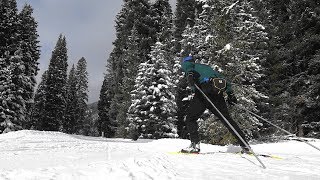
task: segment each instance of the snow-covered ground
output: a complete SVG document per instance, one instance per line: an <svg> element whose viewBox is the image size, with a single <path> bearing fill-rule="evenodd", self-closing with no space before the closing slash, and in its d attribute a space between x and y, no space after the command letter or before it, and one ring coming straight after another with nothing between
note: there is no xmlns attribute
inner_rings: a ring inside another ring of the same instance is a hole
<svg viewBox="0 0 320 180"><path fill-rule="evenodd" d="M276 143L252 145L253 149L256 153L267 153L282 157L282 159L277 159L260 157L268 169L263 169L253 156L227 153L213 153L194 155L174 154L169 152L175 152L189 145L189 141L178 139L144 140L133 141L125 139L111 139L69 135L57 132L51 132L29 131L24 130L0 135L0 179L8 180L33 179L31 180L46 179L74 179L78 180L85 179L102 180L149 179L173 179L186 180L194 179L198 180L219 179L264 179L285 180L289 179L300 180L320 180L320 152L304 143L295 141ZM202 153L211 152L227 151L228 147L201 144L201 149ZM320 148L320 140L312 140L311 143Z"/></svg>

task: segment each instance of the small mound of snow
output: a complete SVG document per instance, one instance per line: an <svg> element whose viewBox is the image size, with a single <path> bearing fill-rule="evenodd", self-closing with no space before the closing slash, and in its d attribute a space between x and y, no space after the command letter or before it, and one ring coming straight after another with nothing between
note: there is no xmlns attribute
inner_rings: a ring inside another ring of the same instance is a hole
<svg viewBox="0 0 320 180"><path fill-rule="evenodd" d="M227 151L225 152L232 153L236 153L241 152L242 148L239 146L230 145L227 147Z"/></svg>
<svg viewBox="0 0 320 180"><path fill-rule="evenodd" d="M17 140L26 140L24 141L33 140L40 140L43 142L57 142L69 140L69 141L73 141L77 140L76 138L71 135L66 134L61 132L48 131L44 131L26 130L23 130L19 131L15 131L9 132L5 134L0 134L0 141L2 140L6 141Z"/></svg>

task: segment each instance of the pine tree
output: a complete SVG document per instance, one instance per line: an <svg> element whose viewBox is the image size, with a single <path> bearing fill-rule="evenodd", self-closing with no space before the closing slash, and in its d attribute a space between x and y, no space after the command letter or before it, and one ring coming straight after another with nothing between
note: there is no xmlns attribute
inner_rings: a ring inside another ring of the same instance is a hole
<svg viewBox="0 0 320 180"><path fill-rule="evenodd" d="M318 51L310 60L308 64L308 68L306 72L308 78L307 83L309 81L307 89L308 89L305 93L306 98L306 102L304 105L304 110L301 112L304 116L305 121L304 121L302 125L301 125L303 129L301 134L304 136L316 138L320 138L320 123L319 116L320 118L320 113L318 110L320 106L319 100L320 98L320 77L319 73L320 67L320 51ZM319 34L318 37L319 39Z"/></svg>
<svg viewBox="0 0 320 180"><path fill-rule="evenodd" d="M68 58L67 56L66 39L61 35L60 35L55 48L53 51L48 70L48 75L46 87L46 99L45 110L46 114L42 122L42 130L62 131L62 124L65 120L66 101L66 94L67 72L67 66L68 66L67 62Z"/></svg>
<svg viewBox="0 0 320 180"><path fill-rule="evenodd" d="M193 26L188 25L182 34L183 39L181 41L182 51L184 56L191 54L200 62L206 64L210 63L209 62L209 57L208 50L211 46L212 45L211 40L213 36L214 32L210 23L211 19L211 9L213 8L206 3L202 4L202 2L197 2L198 6L202 5L201 12L197 13L194 22L195 22Z"/></svg>
<svg viewBox="0 0 320 180"><path fill-rule="evenodd" d="M117 78L116 58L115 49L113 49L107 62L107 72L105 75L103 83L101 88L100 93L98 104L98 123L97 123L99 134L106 137L112 137L115 135L117 123L116 124L115 118L110 118L113 117L113 109L111 108L111 104L117 90L118 86L117 81L116 82Z"/></svg>
<svg viewBox="0 0 320 180"><path fill-rule="evenodd" d="M168 43L172 40L171 35L172 37L173 15L171 5L170 6L169 0L156 0L154 4L152 5L153 15L153 20L155 23L155 27L157 35L157 38L159 42L163 42Z"/></svg>
<svg viewBox="0 0 320 180"><path fill-rule="evenodd" d="M150 50L151 45L155 42L155 30L152 28L153 22L150 16L151 14L150 5L148 0L133 0L127 1L125 0L123 7L121 11L117 16L116 21L116 33L117 37L114 43L113 43L115 47L109 57L115 60L110 60L114 63L115 73L115 78L117 88L119 82L120 84L124 75L125 66L129 66L123 62L127 59L123 55L125 50L128 46L127 40L130 35L133 28L135 26L138 32L139 36L139 42L141 61L145 61L148 57Z"/></svg>
<svg viewBox="0 0 320 180"><path fill-rule="evenodd" d="M24 69L21 65L22 63L22 54L20 50L17 50L14 55L9 58L10 65L6 68L0 71L4 76L1 77L7 77L7 80L2 80L3 84L2 86L3 88L1 95L2 104L1 109L2 110L1 115L2 120L0 124L2 126L1 130L5 133L11 131L18 130L22 129L22 122L25 120L26 108L24 99L22 97L23 90L21 85L23 84L24 77L20 75Z"/></svg>
<svg viewBox="0 0 320 180"><path fill-rule="evenodd" d="M86 117L86 122L88 122L83 125L85 125L84 130L85 130L84 133L85 134L89 136L95 136L95 137L99 136L99 125L98 118L99 120L98 113L98 102L96 102L88 105L88 109Z"/></svg>
<svg viewBox="0 0 320 180"><path fill-rule="evenodd" d="M37 37L38 39L37 28L37 23L32 16L33 10L30 5L25 5L22 10L19 14L19 24L18 28L19 34L18 38L20 42L20 47L22 51L22 58L23 64L21 65L24 69L21 75L24 76L24 80L21 86L24 92L23 91L22 97L26 104L26 121L28 121L24 123L25 129L31 126L27 124L29 124L30 120L30 110L33 99L35 86L36 86L36 77L38 70L38 61L40 57L40 52Z"/></svg>
<svg viewBox="0 0 320 180"><path fill-rule="evenodd" d="M134 0L130 1L125 1L122 9L120 13L118 14L116 22L116 27L117 37L114 43L114 48L110 56L109 60L113 69L113 73L112 77L114 77L115 85L112 89L114 95L111 102L109 113L110 122L123 121L127 110L126 100L130 92L123 91L122 87L124 87L125 79L132 78L132 76L126 78L126 69L131 68L134 64L138 65L139 63L147 61L149 59L148 55L151 49L151 45L156 41L156 31L154 27L153 28L154 22L152 21L151 14L152 14L149 2L148 0ZM139 58L134 59L139 62L129 62L130 57L128 57L126 51L130 46L128 38L130 37L134 28L136 29L137 33L137 52L139 52ZM123 102L126 104L118 104L118 102Z"/></svg>
<svg viewBox="0 0 320 180"><path fill-rule="evenodd" d="M5 0L0 1L1 5L0 9L1 13L0 24L0 53L1 61L2 75L3 79L0 80L3 85L3 92L1 96L2 103L1 108L5 108L1 112L3 118L5 118L7 123L2 123L7 125L13 123L12 127L16 126L20 128L23 126L25 128L29 128L29 114L36 82L35 79L38 70L37 66L37 62L39 58L39 50L37 38L38 37L36 29L37 25L32 15L32 10L31 6L25 6L19 15L17 12L17 5L15 0ZM6 131L18 129L17 128L6 128Z"/></svg>
<svg viewBox="0 0 320 180"><path fill-rule="evenodd" d="M174 47L173 26L173 15L171 6L168 0L157 0L152 6L154 14L153 18L154 18L155 25L157 34L157 41L162 43L164 45L164 49L167 53L165 59L169 67L173 68L175 63L175 52Z"/></svg>
<svg viewBox="0 0 320 180"><path fill-rule="evenodd" d="M78 108L77 93L77 82L76 71L74 65L73 65L69 73L67 84L67 100L66 115L66 119L63 124L64 131L71 134L76 133L76 126L77 116L76 109Z"/></svg>
<svg viewBox="0 0 320 180"><path fill-rule="evenodd" d="M10 83L11 78L10 77L10 73L9 68L6 62L7 61L6 58L0 58L0 67L1 65L0 72L0 104L0 132L2 132L7 128L9 123L11 123L8 119L8 112L9 108L7 103L7 99L8 95L10 92L9 86L11 82Z"/></svg>
<svg viewBox="0 0 320 180"><path fill-rule="evenodd" d="M18 17L18 12L17 7L16 0L1 0L0 3L0 15L1 13L0 20L0 57L4 58L8 55L14 55L15 52L18 48L18 44L19 46L17 35L18 37L18 22L19 24Z"/></svg>
<svg viewBox="0 0 320 180"><path fill-rule="evenodd" d="M21 63L21 50L17 51L18 50L17 25L18 27L17 14L17 6L15 0L1 0L0 3L0 61L0 88L1 92L0 97L0 132L7 132L13 130L20 129L22 125L19 118L14 116L23 113L22 106L20 110L17 106L20 105L13 101L18 100L14 96L12 91L17 92L17 87L18 88L12 78L13 74L12 70L16 69L19 65L14 63ZM14 110L20 111L15 113ZM16 79L18 74L16 74L15 79ZM15 87L15 90L10 89Z"/></svg>
<svg viewBox="0 0 320 180"><path fill-rule="evenodd" d="M137 74L138 65L142 62L146 62L149 57L146 57L144 52L149 52L151 44L154 40L156 36L161 41L166 41L167 46L166 47L169 52L171 49L170 44L172 39L171 35L172 25L172 12L170 4L167 0L161 0L155 2L152 6L152 12L149 10L145 12L152 13L153 18L152 22L147 16L140 19L135 19L129 35L126 42L127 46L127 50L126 48L120 59L123 68L122 72L123 76L122 80L121 85L117 90L111 104L110 108L111 108L110 114L111 119L114 115L118 125L116 136L121 137L126 137L127 133L126 127L128 126L127 117L127 111L130 104L130 93L134 88L134 79L131 77L135 77ZM127 5L131 8L129 12L135 12L137 9L141 9L138 2L136 5L128 3ZM157 35L153 37L146 36L144 34L147 29L151 34ZM173 56L168 56L166 58L167 62L172 64L171 60ZM149 27L149 29L141 28L142 26Z"/></svg>
<svg viewBox="0 0 320 180"><path fill-rule="evenodd" d="M170 78L171 73L164 59L166 53L163 49L163 45L157 42L151 54L151 60L145 63L141 63L139 67L139 72L135 84L135 88L132 92L132 103L129 109L128 119L130 122L129 130L130 129L131 138L136 139L139 137L148 138L176 137L175 119L174 116L176 112L176 106L173 93L173 84Z"/></svg>
<svg viewBox="0 0 320 180"><path fill-rule="evenodd" d="M271 53L270 71L269 82L275 82L274 85L270 85L269 89L272 96L271 101L275 108L273 109L274 119L276 123L282 124L285 129L300 136L310 134L316 135L319 129L316 125L314 129L309 124L318 124L319 114L315 109L319 108L318 98L319 92L313 88L318 87L317 76L314 70L318 68L318 64L319 38L319 2L314 0L309 0L305 1L294 1L278 2L274 4L270 4L270 8L273 13L273 20L272 25L278 27L273 35L274 43L274 47ZM277 121L280 118L282 122Z"/></svg>
<svg viewBox="0 0 320 180"><path fill-rule="evenodd" d="M103 83L100 91L100 95L98 103L98 117L99 115L98 122L98 130L100 135L104 134L105 137L113 137L115 133L115 129L116 123L111 121L111 118L109 118L111 101L114 96L113 95L111 87L115 86L114 85L114 82L112 77L112 73L109 72L109 73L105 75ZM111 72L111 67L110 70Z"/></svg>
<svg viewBox="0 0 320 180"><path fill-rule="evenodd" d="M25 86L29 85L28 82L28 77L24 76L25 68L23 60L22 62L22 58L23 56L22 51L18 50L19 51L16 51L14 56L12 56L10 60L11 64L9 70L10 68L11 78L10 91L8 104L10 108L14 113L12 116L13 120L12 122L15 121L14 125L15 124L19 124L19 126L22 126L25 121L27 111L26 106L26 101L23 97L26 91Z"/></svg>
<svg viewBox="0 0 320 180"><path fill-rule="evenodd" d="M175 25L174 35L175 43L175 52L180 52L181 48L181 46L180 41L183 39L182 34L185 29L188 25L191 27L193 27L194 23L196 8L196 1L194 0L177 0L177 3L174 23Z"/></svg>
<svg viewBox="0 0 320 180"><path fill-rule="evenodd" d="M125 60L125 64L127 64L126 68L124 71L124 75L123 82L121 87L119 87L119 92L116 97L113 101L118 100L119 97L121 97L121 101L118 101L118 103L112 103L117 106L118 112L119 112L116 118L117 120L118 125L116 135L118 137L127 137L128 134L126 128L128 127L129 123L127 120L127 112L131 102L130 92L134 89L134 83L135 79L131 77L136 77L138 70L138 66L141 61L141 58L139 50L140 50L139 45L139 40L140 42L138 31L135 25L131 31L131 34L128 38L128 48L125 52L124 57L126 57Z"/></svg>
<svg viewBox="0 0 320 180"><path fill-rule="evenodd" d="M234 90L238 98L239 96L239 104L246 107L250 111L258 112L257 106L259 102L265 102L267 96L260 92L255 84L259 84L260 78L264 76L261 65L265 61L267 53L267 46L268 38L264 27L260 22L258 17L254 16L255 11L251 3L246 0L241 1L224 1L229 4L223 8L220 15L219 24L216 24L218 33L213 35L213 42L217 44L214 48L210 49L210 54L217 54L210 61L218 67L222 69L227 78L228 76L230 81L234 83ZM249 137L257 136L258 128L260 124L257 119L234 109L232 114L234 115ZM228 44L220 44L224 42ZM216 36L219 39L214 39Z"/></svg>
<svg viewBox="0 0 320 180"><path fill-rule="evenodd" d="M78 62L77 65L77 67L75 75L77 84L76 85L76 97L77 105L75 113L76 113L76 124L75 128L82 133L84 126L85 123L87 123L86 120L86 116L88 97L88 80L87 63L85 59L85 58L82 57Z"/></svg>
<svg viewBox="0 0 320 180"><path fill-rule="evenodd" d="M47 70L42 74L41 82L40 82L36 91L34 99L34 102L32 106L31 113L31 129L34 129L41 130L43 126L41 123L42 123L42 119L44 119L46 113L44 108L46 103L46 87L48 75Z"/></svg>

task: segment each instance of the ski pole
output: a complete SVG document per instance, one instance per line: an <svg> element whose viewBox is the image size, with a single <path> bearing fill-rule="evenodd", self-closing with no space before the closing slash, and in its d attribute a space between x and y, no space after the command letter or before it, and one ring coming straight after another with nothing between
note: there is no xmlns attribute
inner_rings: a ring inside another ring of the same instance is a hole
<svg viewBox="0 0 320 180"><path fill-rule="evenodd" d="M250 151L250 153L252 153L262 166L265 170L266 168L266 167L260 159L254 152L247 142L246 142L234 128L230 123L223 115L218 109L212 102L204 92L199 88L197 84L195 84L195 86L199 91L207 100L218 113L227 124L238 137L245 145Z"/></svg>
<svg viewBox="0 0 320 180"><path fill-rule="evenodd" d="M250 111L243 107L241 107L241 106L234 103L232 103L232 104L241 109L244 110L250 114L258 118L259 119L260 119L275 127L289 135L293 136L299 140L299 141L303 142L312 147L318 150L319 152L320 150L320 148L319 148L308 142L308 141L301 138L292 133L291 133L288 131L278 126L262 117Z"/></svg>

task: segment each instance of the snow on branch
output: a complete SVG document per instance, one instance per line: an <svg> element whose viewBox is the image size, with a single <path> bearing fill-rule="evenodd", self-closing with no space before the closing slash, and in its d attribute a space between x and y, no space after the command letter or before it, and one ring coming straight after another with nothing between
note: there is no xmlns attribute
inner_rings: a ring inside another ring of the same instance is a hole
<svg viewBox="0 0 320 180"><path fill-rule="evenodd" d="M223 9L223 12L226 8L227 9L225 14L228 14L231 9L239 2L239 0L237 1L231 5Z"/></svg>

